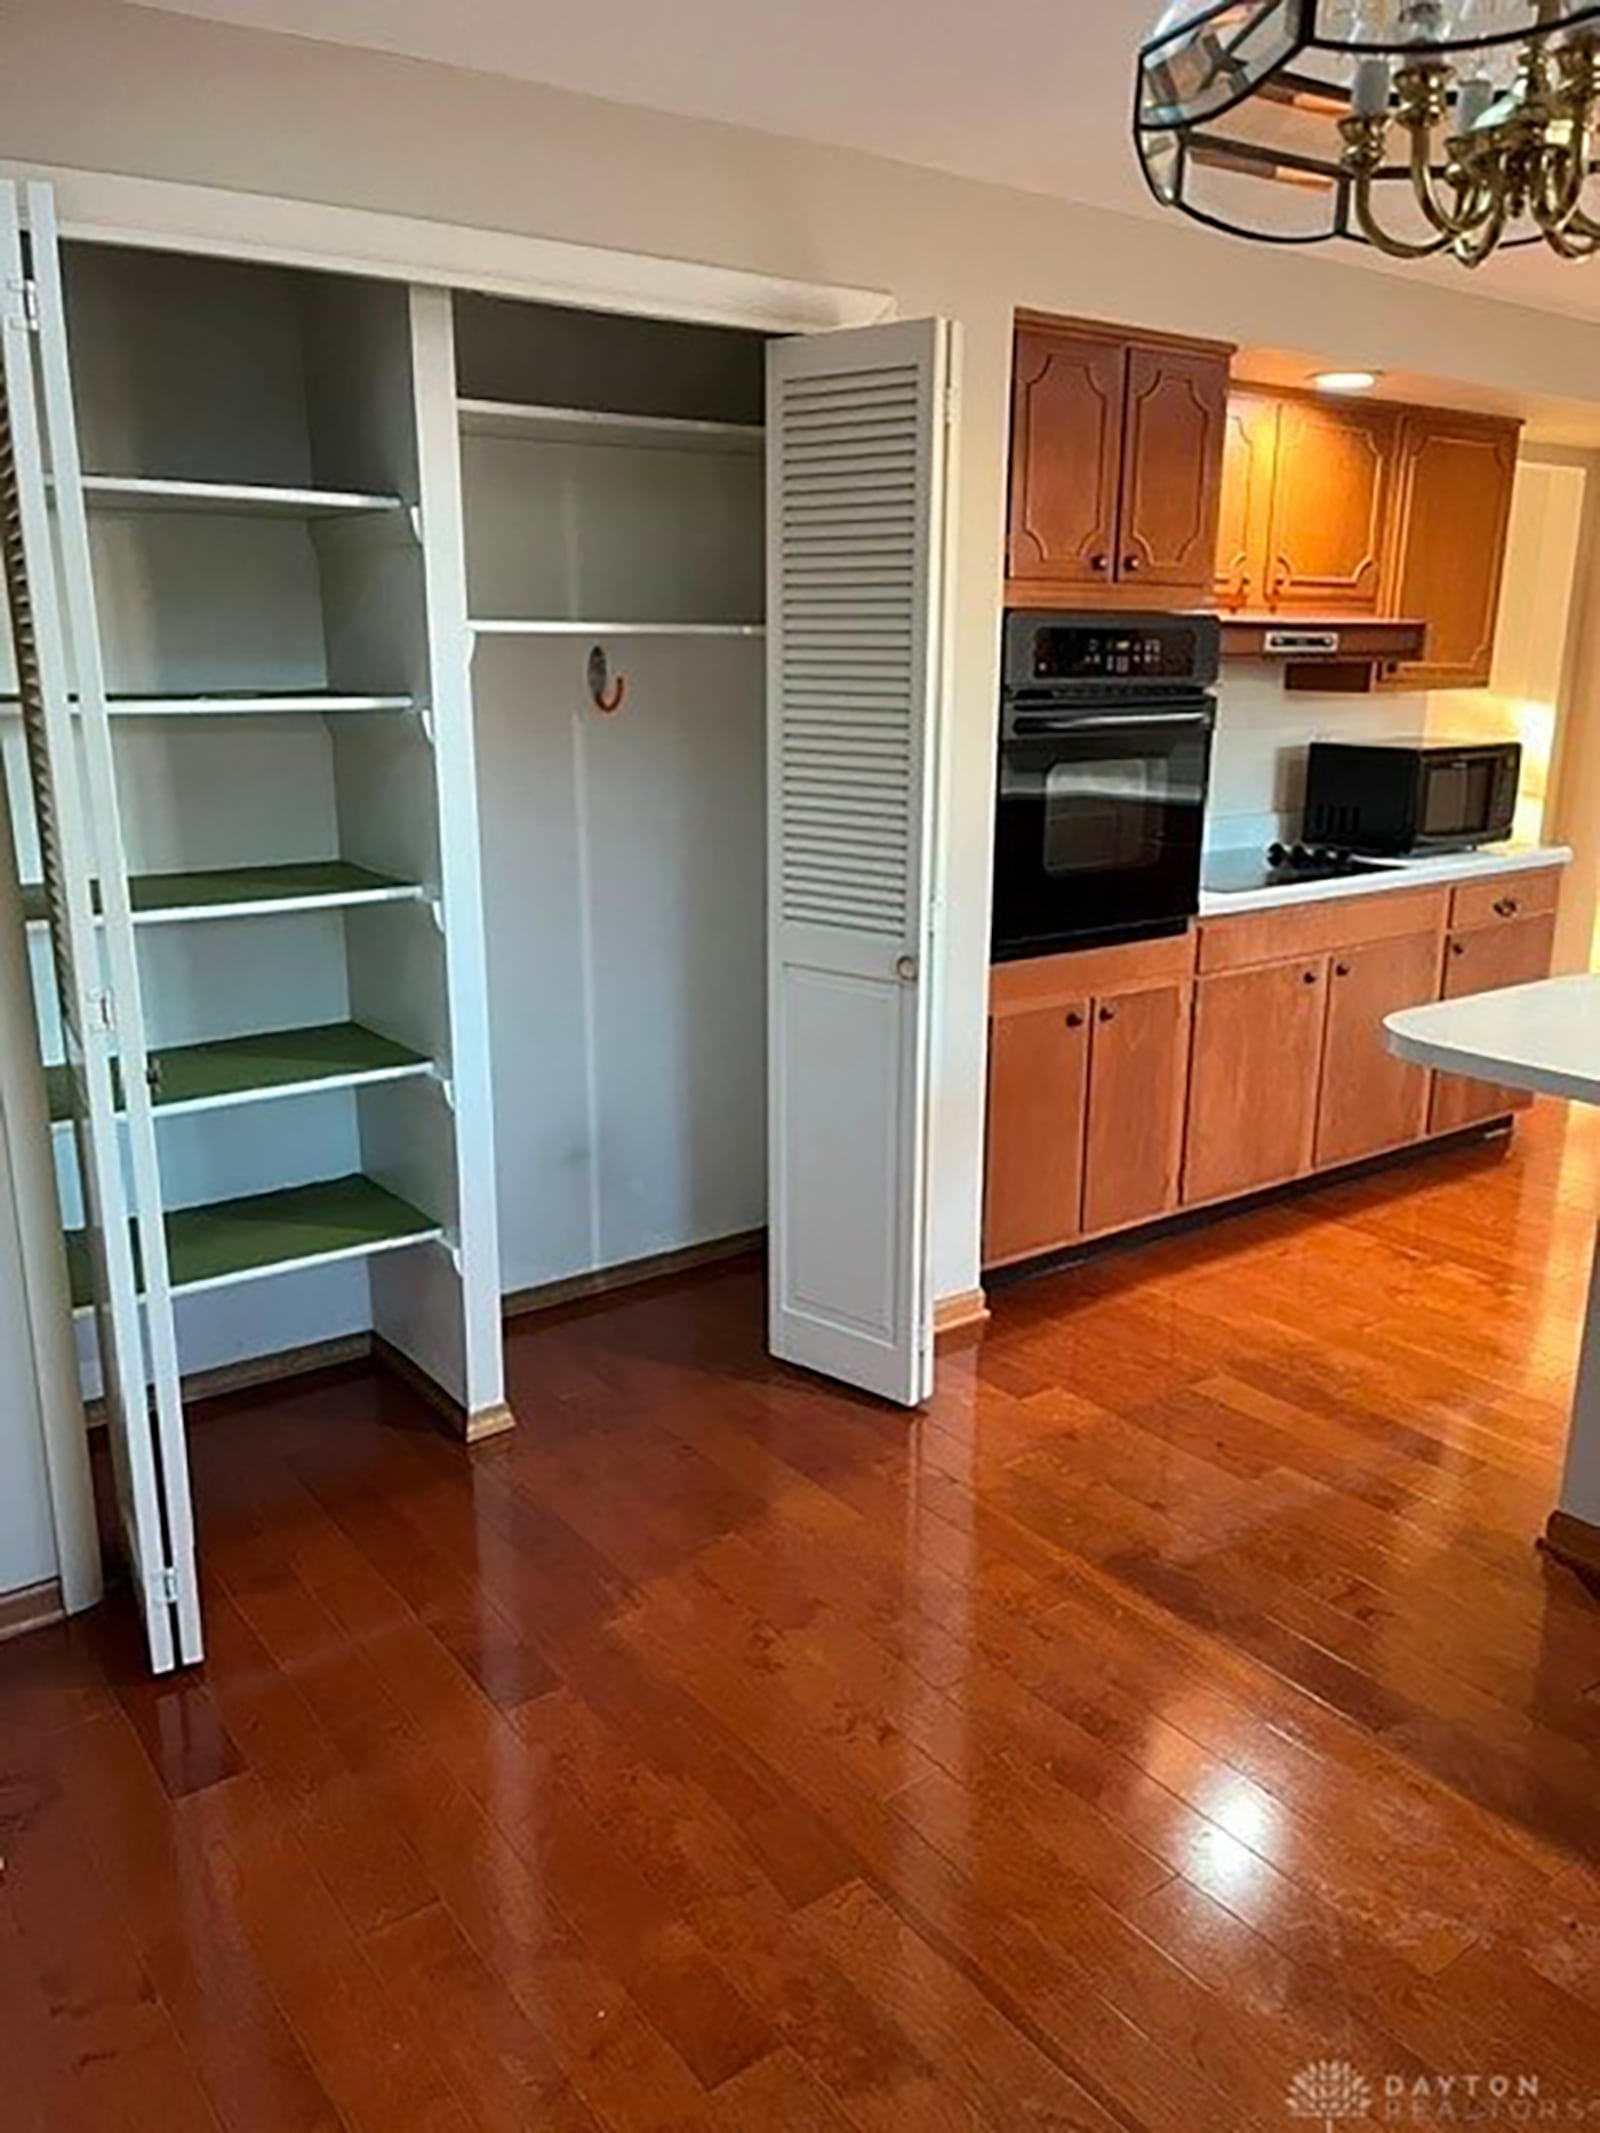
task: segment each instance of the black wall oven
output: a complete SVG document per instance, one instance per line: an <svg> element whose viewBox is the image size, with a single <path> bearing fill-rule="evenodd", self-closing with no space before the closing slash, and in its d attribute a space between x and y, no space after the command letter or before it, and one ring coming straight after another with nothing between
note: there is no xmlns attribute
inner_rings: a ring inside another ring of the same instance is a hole
<svg viewBox="0 0 1600 2133"><path fill-rule="evenodd" d="M1181 930L1197 910L1200 856L1215 707L1219 638L1216 617L1192 614L1072 615L1012 610L1005 621L993 922L993 957L1008 960Z"/></svg>

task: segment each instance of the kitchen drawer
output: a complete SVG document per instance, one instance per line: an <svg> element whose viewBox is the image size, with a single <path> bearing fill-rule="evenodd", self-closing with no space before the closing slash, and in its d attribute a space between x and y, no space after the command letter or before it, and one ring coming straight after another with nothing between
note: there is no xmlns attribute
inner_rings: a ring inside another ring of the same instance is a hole
<svg viewBox="0 0 1600 2133"><path fill-rule="evenodd" d="M1160 986L1192 976L1195 967L1196 935L1192 929L1175 936L999 963L991 966L990 1014L997 1017L1070 1002L1091 995Z"/></svg>
<svg viewBox="0 0 1600 2133"><path fill-rule="evenodd" d="M1199 972L1210 974L1278 961L1325 954L1338 949L1444 930L1448 892L1441 887L1371 891L1360 895L1292 904L1276 910L1262 910L1200 921Z"/></svg>
<svg viewBox="0 0 1600 2133"><path fill-rule="evenodd" d="M1502 874L1460 884L1453 890L1449 923L1451 931L1458 932L1541 916L1557 911L1562 876L1560 868L1543 868L1512 874Z"/></svg>

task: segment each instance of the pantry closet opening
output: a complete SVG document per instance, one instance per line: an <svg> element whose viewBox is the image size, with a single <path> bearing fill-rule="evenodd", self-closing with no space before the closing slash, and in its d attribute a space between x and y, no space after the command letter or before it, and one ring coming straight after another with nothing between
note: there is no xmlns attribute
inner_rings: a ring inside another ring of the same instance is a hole
<svg viewBox="0 0 1600 2133"><path fill-rule="evenodd" d="M766 1225L766 851L764 433L765 335L460 294L454 302L463 509L483 873L503 1281L512 1301L526 1303L757 1240Z"/></svg>

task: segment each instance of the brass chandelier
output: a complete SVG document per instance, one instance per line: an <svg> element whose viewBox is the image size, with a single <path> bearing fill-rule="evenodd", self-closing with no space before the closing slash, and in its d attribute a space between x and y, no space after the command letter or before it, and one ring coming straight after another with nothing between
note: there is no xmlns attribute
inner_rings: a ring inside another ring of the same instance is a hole
<svg viewBox="0 0 1600 2133"><path fill-rule="evenodd" d="M1472 268L1499 249L1542 242L1566 259L1600 251L1600 186L1588 188L1600 164L1600 0L1575 5L1558 0L1173 0L1139 54L1135 138L1147 181L1158 200L1210 225L1269 242L1301 245L1346 237L1403 260L1446 254Z"/></svg>

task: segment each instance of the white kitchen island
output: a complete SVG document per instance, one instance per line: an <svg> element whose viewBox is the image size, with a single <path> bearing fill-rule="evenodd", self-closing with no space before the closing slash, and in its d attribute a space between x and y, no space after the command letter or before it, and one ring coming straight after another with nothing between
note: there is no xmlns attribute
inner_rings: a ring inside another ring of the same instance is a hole
<svg viewBox="0 0 1600 2133"><path fill-rule="evenodd" d="M1394 1012L1385 1021L1390 1049L1400 1057L1439 1071L1590 1104L1600 1104L1600 974L1559 977ZM1544 1541L1553 1554L1589 1572L1600 1573L1600 1254L1597 1250L1580 1352L1560 1505L1550 1514Z"/></svg>

